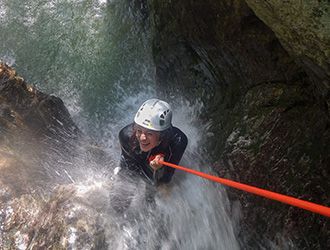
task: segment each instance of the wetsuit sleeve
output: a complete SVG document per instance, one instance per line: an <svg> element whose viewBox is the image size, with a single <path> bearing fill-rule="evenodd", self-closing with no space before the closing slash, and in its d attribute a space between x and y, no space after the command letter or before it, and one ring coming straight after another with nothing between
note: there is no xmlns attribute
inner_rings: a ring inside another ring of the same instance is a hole
<svg viewBox="0 0 330 250"><path fill-rule="evenodd" d="M177 130L173 139L173 140L170 145L172 153L171 157L166 160L174 164L179 164L180 161L183 155L186 148L188 142L188 138L187 137L183 132L178 129ZM160 182L166 183L170 182L175 171L175 169L166 166L165 168L164 175L160 178Z"/></svg>

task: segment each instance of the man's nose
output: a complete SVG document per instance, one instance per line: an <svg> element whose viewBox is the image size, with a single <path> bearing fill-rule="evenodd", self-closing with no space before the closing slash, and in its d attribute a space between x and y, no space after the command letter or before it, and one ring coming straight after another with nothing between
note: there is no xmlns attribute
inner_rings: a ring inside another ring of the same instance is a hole
<svg viewBox="0 0 330 250"><path fill-rule="evenodd" d="M145 133L141 133L140 138L140 140L146 140L146 136Z"/></svg>

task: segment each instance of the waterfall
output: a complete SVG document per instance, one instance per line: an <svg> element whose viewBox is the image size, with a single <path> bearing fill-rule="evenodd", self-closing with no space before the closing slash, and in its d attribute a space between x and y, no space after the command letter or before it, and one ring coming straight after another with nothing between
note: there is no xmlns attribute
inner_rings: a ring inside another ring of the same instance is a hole
<svg viewBox="0 0 330 250"><path fill-rule="evenodd" d="M60 97L64 102L75 122L85 135L98 144L94 147L103 152L99 158L90 155L90 149L94 145L84 144L77 146L77 151L72 154L63 153L60 148L51 148L41 160L30 153L20 158L26 165L24 174L29 175L29 188L23 192L29 192L34 198L19 197L10 197L9 200L20 198L28 208L28 214L39 214L37 199L46 201L50 208L42 213L47 225L62 223L65 234L58 246L69 249L147 249L239 249L236 237L237 219L230 216L232 206L229 202L224 187L177 170L171 184L156 187L142 180L133 180L128 177L116 174L120 157L120 149L117 136L120 129L133 120L134 113L142 102L153 97L162 98L167 95L155 86L155 67L152 59L150 27L145 11L147 6L139 5L134 1L107 0L89 1L67 0L53 1L31 0L22 2L18 0L0 0L0 59L14 66L27 82L33 83L42 91ZM211 136L205 133L208 124L200 124L198 117L203 104L197 100L186 100L179 96L174 96L169 99L174 111L174 124L187 134L189 142L181 164L204 172L213 173L208 167L208 155L203 146L203 142ZM22 231L16 231L14 246L18 249L31 249L41 244L37 237L44 237L47 245L47 236L41 236L41 230L35 229L33 235ZM113 206L114 197L118 196L117 187L124 189L126 206L124 211L117 212ZM0 219L5 221L15 209L12 202L0 211ZM6 232L0 222L0 244L5 244ZM25 183L16 182L18 188ZM58 207L57 213L51 207Z"/></svg>

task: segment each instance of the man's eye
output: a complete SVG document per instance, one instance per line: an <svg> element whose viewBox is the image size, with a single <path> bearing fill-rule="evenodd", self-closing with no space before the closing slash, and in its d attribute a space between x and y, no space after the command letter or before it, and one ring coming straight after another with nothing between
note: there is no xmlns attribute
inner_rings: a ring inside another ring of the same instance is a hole
<svg viewBox="0 0 330 250"><path fill-rule="evenodd" d="M153 134L151 133L147 133L147 136L151 137Z"/></svg>

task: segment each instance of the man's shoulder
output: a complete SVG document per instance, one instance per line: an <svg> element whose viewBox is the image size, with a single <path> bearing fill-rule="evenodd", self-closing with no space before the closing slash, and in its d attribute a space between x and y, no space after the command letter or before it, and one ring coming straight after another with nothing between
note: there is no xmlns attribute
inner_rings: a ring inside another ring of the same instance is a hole
<svg viewBox="0 0 330 250"><path fill-rule="evenodd" d="M182 133L182 129L181 131L178 127L174 127L173 125L172 129L172 133L175 135L185 135L183 131Z"/></svg>
<svg viewBox="0 0 330 250"><path fill-rule="evenodd" d="M176 143L178 143L187 144L188 140L188 139L184 132L182 131L178 128L177 127L173 127L172 130L172 140Z"/></svg>

